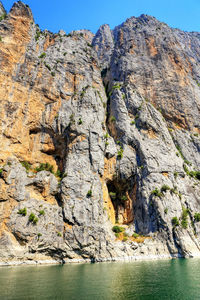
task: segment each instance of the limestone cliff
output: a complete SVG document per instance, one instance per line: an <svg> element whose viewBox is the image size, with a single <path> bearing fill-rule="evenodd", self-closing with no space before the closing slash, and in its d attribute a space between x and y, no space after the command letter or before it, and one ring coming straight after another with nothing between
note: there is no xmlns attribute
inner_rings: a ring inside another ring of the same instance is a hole
<svg viewBox="0 0 200 300"><path fill-rule="evenodd" d="M183 257L200 255L200 150L200 126L199 122L200 108L200 33L188 33L172 28L150 16L143 15L138 18L132 17L113 30L104 24L95 35L85 29L67 34L62 30L57 34L42 30L35 24L30 8L20 1L14 4L7 16L0 2L0 109L1 113L0 128L0 262L9 262L30 260L43 261L51 259L66 261L82 259L96 261L143 257Z"/></svg>

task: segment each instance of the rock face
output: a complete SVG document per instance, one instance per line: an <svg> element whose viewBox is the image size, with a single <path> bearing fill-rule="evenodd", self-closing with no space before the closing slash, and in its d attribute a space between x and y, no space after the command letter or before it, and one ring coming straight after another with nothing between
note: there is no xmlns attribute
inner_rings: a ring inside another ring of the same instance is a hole
<svg viewBox="0 0 200 300"><path fill-rule="evenodd" d="M0 16L2 16L6 14L6 12L1 1L0 2Z"/></svg>
<svg viewBox="0 0 200 300"><path fill-rule="evenodd" d="M20 1L14 4L7 16L0 2L0 41L0 108L1 112L0 131L0 262L9 262L31 260L35 261L53 259L67 261L82 259L96 261L135 258L177 257L200 256L200 171L200 126L199 122L200 100L200 33L184 33L177 29L173 29L151 17L143 15L138 18L133 17L111 31L108 25L102 25L96 35L86 30L75 31L67 35L64 31L54 34L41 30L34 22L30 8Z"/></svg>

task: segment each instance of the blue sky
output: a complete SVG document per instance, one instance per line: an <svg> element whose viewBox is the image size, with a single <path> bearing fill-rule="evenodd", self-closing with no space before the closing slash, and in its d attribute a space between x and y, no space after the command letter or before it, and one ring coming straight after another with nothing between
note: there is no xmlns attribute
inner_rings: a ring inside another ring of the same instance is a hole
<svg viewBox="0 0 200 300"><path fill-rule="evenodd" d="M47 29L53 32L58 32L60 28L64 30L68 33L73 30L84 29L88 29L95 33L101 24L109 24L113 28L125 21L128 17L141 15L142 13L151 15L173 27L188 31L200 31L200 0L125 0L121 1L117 0L56 0L24 0L24 2L30 6L33 12L35 22L39 24L42 29ZM9 11L14 2L13 0L1 0L7 11Z"/></svg>

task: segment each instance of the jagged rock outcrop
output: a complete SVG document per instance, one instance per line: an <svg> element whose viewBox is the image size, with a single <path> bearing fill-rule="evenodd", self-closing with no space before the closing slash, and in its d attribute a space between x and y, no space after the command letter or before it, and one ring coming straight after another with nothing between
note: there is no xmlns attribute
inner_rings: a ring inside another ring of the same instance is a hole
<svg viewBox="0 0 200 300"><path fill-rule="evenodd" d="M6 14L6 12L2 3L0 1L0 16L2 16Z"/></svg>
<svg viewBox="0 0 200 300"><path fill-rule="evenodd" d="M112 31L108 25L102 25L96 35L86 30L75 31L69 34L61 31L57 34L41 30L34 22L30 8L20 1L14 4L8 16L0 5L0 13L3 17L0 23L0 62L1 66L0 85L0 107L1 111L0 132L0 262L24 261L28 260L41 261L52 259L67 261L84 259L85 260L100 261L131 258L193 256L200 256L200 203L199 199L200 185L200 134L199 116L200 98L200 71L198 64L200 57L200 42L198 33L187 33L171 28L152 17L143 15L138 18L132 17Z"/></svg>

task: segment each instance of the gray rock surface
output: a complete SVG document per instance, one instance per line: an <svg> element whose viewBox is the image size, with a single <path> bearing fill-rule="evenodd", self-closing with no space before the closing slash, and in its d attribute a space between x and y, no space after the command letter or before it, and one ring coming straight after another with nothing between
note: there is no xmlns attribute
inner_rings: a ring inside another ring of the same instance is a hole
<svg viewBox="0 0 200 300"><path fill-rule="evenodd" d="M200 139L199 111L200 103L200 70L198 66L200 58L200 46L199 33L187 33L171 28L152 17L143 15L138 18L132 17L113 30L106 25L101 26L96 35L86 30L74 31L67 35L62 29L56 34L41 30L33 21L30 8L19 2L14 4L7 18L0 23L0 34L3 38L0 60L5 77L0 88L2 116L0 139L2 146L0 154L0 260L4 263L16 263L16 261L47 261L54 259L61 261L107 261L133 259L200 256L200 250L200 172ZM20 46L16 51L12 47L12 55L9 59L4 47L9 39L15 41L16 35L21 37ZM112 226L122 227L123 232L114 234ZM23 18L24 28L19 22ZM12 94L9 86L14 86Z"/></svg>
<svg viewBox="0 0 200 300"><path fill-rule="evenodd" d="M5 14L6 14L6 12L3 5L1 1L0 2L0 17Z"/></svg>

